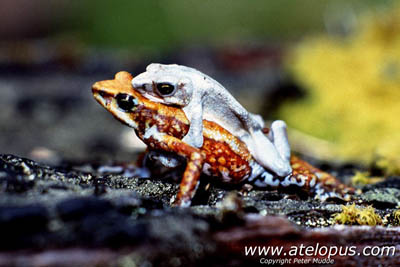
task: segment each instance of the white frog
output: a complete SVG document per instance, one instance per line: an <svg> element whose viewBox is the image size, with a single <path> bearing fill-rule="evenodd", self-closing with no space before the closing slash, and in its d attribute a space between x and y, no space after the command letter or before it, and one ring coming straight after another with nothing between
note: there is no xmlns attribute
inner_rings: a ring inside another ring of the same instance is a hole
<svg viewBox="0 0 400 267"><path fill-rule="evenodd" d="M168 65L154 63L147 66L146 72L140 74L132 79L132 86L136 89L145 97L152 101L182 108L190 123L189 131L182 140L188 144L200 148L203 144L203 119L217 123L236 136L245 143L250 152L258 163L278 176L283 177L290 175L292 171L290 163L290 147L286 132L286 125L282 120L273 121L268 137L263 133L264 123L262 117L249 112L219 83L205 74L193 68L174 64Z"/></svg>

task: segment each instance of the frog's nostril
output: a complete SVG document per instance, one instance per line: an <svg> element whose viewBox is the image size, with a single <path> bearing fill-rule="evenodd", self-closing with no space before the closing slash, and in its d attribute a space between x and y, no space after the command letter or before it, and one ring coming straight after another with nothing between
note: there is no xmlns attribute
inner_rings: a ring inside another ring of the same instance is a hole
<svg viewBox="0 0 400 267"><path fill-rule="evenodd" d="M139 75L134 78L133 78L131 82L132 86L136 89L147 89L145 88L152 84L152 80L147 78L148 77L143 77L143 75Z"/></svg>

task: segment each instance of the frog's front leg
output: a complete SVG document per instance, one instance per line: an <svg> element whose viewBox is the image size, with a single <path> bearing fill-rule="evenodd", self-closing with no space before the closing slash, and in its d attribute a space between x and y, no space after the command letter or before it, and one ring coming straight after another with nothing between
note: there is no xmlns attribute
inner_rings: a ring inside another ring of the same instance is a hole
<svg viewBox="0 0 400 267"><path fill-rule="evenodd" d="M182 140L184 142L188 144L197 148L201 148L203 145L203 110L202 103L196 100L201 98L194 98L190 104L182 109L190 122L189 130Z"/></svg>
<svg viewBox="0 0 400 267"><path fill-rule="evenodd" d="M173 203L174 206L186 207L190 206L192 198L196 192L204 162L204 157L199 149L189 145L181 140L177 138L158 132L156 125L147 130L143 138L147 144L153 148L176 153L186 158L187 159L187 163L177 195Z"/></svg>

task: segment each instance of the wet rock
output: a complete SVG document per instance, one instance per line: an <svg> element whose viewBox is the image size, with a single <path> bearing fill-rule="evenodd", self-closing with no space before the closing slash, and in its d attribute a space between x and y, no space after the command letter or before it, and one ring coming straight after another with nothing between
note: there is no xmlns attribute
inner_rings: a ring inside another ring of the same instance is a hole
<svg viewBox="0 0 400 267"><path fill-rule="evenodd" d="M393 176L389 177L380 182L374 184L368 185L366 185L363 189L364 192L374 189L379 188L393 188L400 189L400 177L398 176Z"/></svg>
<svg viewBox="0 0 400 267"><path fill-rule="evenodd" d="M64 249L50 249L43 251L20 251L14 252L10 251L4 252L0 252L0 266L33 266L37 267L42 266L66 267L73 266L109 266L113 263L116 262L120 255L119 251L108 249L69 248Z"/></svg>
<svg viewBox="0 0 400 267"><path fill-rule="evenodd" d="M0 250L7 250L32 246L33 245L37 245L38 242L41 243L40 239L45 237L48 231L49 214L46 208L40 205L31 205L30 204L23 206L0 206Z"/></svg>
<svg viewBox="0 0 400 267"><path fill-rule="evenodd" d="M66 221L77 220L81 219L85 216L96 215L100 215L107 212L112 210L114 208L109 201L103 199L92 197L85 197L83 198L78 198L70 199L60 202L56 207L58 213L62 220Z"/></svg>
<svg viewBox="0 0 400 267"><path fill-rule="evenodd" d="M28 160L22 161L22 159L19 159L10 155L0 155L0 190L7 192L11 192L18 193L24 192L30 189L34 186L34 175L31 169L35 162Z"/></svg>
<svg viewBox="0 0 400 267"><path fill-rule="evenodd" d="M18 207L6 206L0 207L0 217L1 231L4 231L7 227L11 227L17 229L17 231L33 231L42 230L46 228L48 217L49 216L46 208L40 205L25 205L27 206Z"/></svg>
<svg viewBox="0 0 400 267"><path fill-rule="evenodd" d="M384 242L391 244L397 240L394 232L380 227L379 231L372 228L345 228L345 232L336 227L325 231L317 230L323 226L333 225L332 215L341 211L341 203L333 201L321 203L305 196L299 196L292 192L267 191L244 185L237 187L215 183L210 180L203 180L192 206L186 209L178 209L170 206L169 201L175 195L179 184L170 180L129 177L117 173L96 171L102 166L98 164L77 165L70 163L53 167L11 155L0 155L0 179L1 183L0 208L0 233L2 237L0 244L0 266L12 263L18 266L12 259L16 255L25 258L25 266L58 266L57 256L64 257L71 254L70 264L89 265L96 262L95 256L100 251L105 251L101 261L103 265L140 265L148 263L159 266L207 266L258 264L259 259L254 257L244 257L243 246L271 244L279 245L324 244L331 246L352 243L362 246ZM361 205L374 204L382 217L390 216L399 193L395 188L377 188L367 191L357 202ZM48 263L40 265L35 259L44 259L43 251L48 251ZM363 259L354 257L346 259L355 262ZM88 253L87 259L80 258L81 253ZM15 255L10 250L21 251ZM29 248L31 252L21 252ZM384 259L391 263L393 259Z"/></svg>
<svg viewBox="0 0 400 267"><path fill-rule="evenodd" d="M366 192L361 195L361 199L368 203L370 203L377 207L382 207L393 208L400 204L400 189L392 188L375 188L377 189L370 190Z"/></svg>
<svg viewBox="0 0 400 267"><path fill-rule="evenodd" d="M211 231L209 223L206 219L194 216L188 211L178 212L174 211L165 213L161 216L151 217L144 219L149 227L149 232L150 244L143 246L137 247L134 252L121 259L122 262L128 262L132 265L136 265L140 266L150 262L155 266L204 266L204 262L207 262L207 258L216 255L216 245L211 236Z"/></svg>
<svg viewBox="0 0 400 267"><path fill-rule="evenodd" d="M82 246L81 239L85 240L84 244L95 247L104 247L119 248L129 246L133 246L139 243L143 243L147 241L149 236L148 231L148 226L144 223L130 221L128 217L114 212L108 212L99 216L93 215L88 215L81 220L79 224L75 224L73 228L76 235L76 245Z"/></svg>

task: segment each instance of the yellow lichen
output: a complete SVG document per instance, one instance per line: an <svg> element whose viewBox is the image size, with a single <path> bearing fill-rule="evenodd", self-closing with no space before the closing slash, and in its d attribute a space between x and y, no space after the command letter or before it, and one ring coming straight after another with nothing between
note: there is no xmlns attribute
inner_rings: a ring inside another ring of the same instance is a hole
<svg viewBox="0 0 400 267"><path fill-rule="evenodd" d="M334 220L336 223L343 224L355 224L356 222L356 217L355 204L354 204L350 206L342 206L342 212L337 214L334 214Z"/></svg>
<svg viewBox="0 0 400 267"><path fill-rule="evenodd" d="M396 225L400 225L400 211L399 209L394 211L393 211L392 215L393 215L394 220L396 224Z"/></svg>
<svg viewBox="0 0 400 267"><path fill-rule="evenodd" d="M356 171L355 175L351 178L351 183L356 186L356 185L360 185L360 186L369 184L373 184L384 180L384 178L380 177L371 177L368 172L362 172Z"/></svg>
<svg viewBox="0 0 400 267"><path fill-rule="evenodd" d="M382 218L377 214L372 206L370 206L363 208L356 208L355 204L346 206L342 206L342 212L334 215L334 221L339 224L360 225L368 225L373 226L382 224Z"/></svg>
<svg viewBox="0 0 400 267"><path fill-rule="evenodd" d="M376 212L375 214L375 209L371 206L369 206L364 209L359 211L357 220L358 224L363 225L368 225L373 226L382 224L382 219Z"/></svg>
<svg viewBox="0 0 400 267"><path fill-rule="evenodd" d="M400 157L398 158L390 158L386 157L388 158L382 158L377 160L376 163L377 167L378 167L383 170L387 173L392 174L399 174L400 172Z"/></svg>
<svg viewBox="0 0 400 267"><path fill-rule="evenodd" d="M331 36L325 35L307 39L289 53L287 65L296 80L307 90L307 96L299 101L286 102L279 111L279 116L286 121L292 127L315 137L329 141L333 145L327 156L333 158L339 157L346 160L359 161L367 163L380 159L379 166L383 168L389 173L400 173L400 110L400 5L382 13L371 13L360 16L358 26L350 36L344 37ZM292 147L297 148L295 142Z"/></svg>

